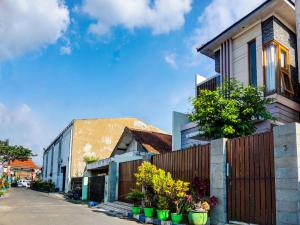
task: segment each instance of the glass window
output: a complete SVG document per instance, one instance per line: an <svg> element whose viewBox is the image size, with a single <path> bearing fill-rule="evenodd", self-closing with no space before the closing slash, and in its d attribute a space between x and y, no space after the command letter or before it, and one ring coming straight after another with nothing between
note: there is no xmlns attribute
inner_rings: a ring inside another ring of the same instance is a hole
<svg viewBox="0 0 300 225"><path fill-rule="evenodd" d="M256 88L257 84L257 73L256 56L256 42L255 40L248 43L248 47L249 67L249 81L250 85L255 86Z"/></svg>
<svg viewBox="0 0 300 225"><path fill-rule="evenodd" d="M281 50L281 59L280 60L281 64L281 68L282 68L286 69L287 67L287 55L286 51Z"/></svg>
<svg viewBox="0 0 300 225"><path fill-rule="evenodd" d="M266 73L266 88L267 92L270 92L275 91L276 87L276 83L277 59L277 47L273 44L271 44L267 46L265 52L266 63L265 67Z"/></svg>

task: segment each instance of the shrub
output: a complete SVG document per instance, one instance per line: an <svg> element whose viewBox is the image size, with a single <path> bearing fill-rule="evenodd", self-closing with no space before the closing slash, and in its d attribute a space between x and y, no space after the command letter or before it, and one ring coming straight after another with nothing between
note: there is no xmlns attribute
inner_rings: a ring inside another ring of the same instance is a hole
<svg viewBox="0 0 300 225"><path fill-rule="evenodd" d="M155 165L152 165L152 164L148 162L144 162L138 167L138 171L135 175L136 179L136 186L140 188L143 188L144 196L144 202L145 206L151 208L153 205L154 198L153 181L153 176L158 173L158 170Z"/></svg>
<svg viewBox="0 0 300 225"><path fill-rule="evenodd" d="M144 197L144 193L141 191L137 189L133 189L127 196L127 199L133 202L134 206L139 206Z"/></svg>
<svg viewBox="0 0 300 225"><path fill-rule="evenodd" d="M0 190L0 197L4 195L5 193L5 191L4 190Z"/></svg>
<svg viewBox="0 0 300 225"><path fill-rule="evenodd" d="M55 185L51 180L47 181L41 181L37 180L37 181L32 182L31 187L31 189L39 191L50 192L54 192L55 188Z"/></svg>

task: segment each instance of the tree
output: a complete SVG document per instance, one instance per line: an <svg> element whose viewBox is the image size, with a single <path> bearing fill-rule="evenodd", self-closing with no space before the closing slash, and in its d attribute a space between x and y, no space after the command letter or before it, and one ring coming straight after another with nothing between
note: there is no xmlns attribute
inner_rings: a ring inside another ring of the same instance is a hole
<svg viewBox="0 0 300 225"><path fill-rule="evenodd" d="M230 79L223 83L223 86L214 91L206 90L201 90L197 98L192 99L193 110L189 115L190 120L198 123L202 135L210 139L221 138L223 137L230 138L253 134L256 130L255 125L255 121L260 120L271 120L275 121L277 119L265 108L274 101L269 98L264 98L264 93L263 88L258 88L251 86L244 87L241 83L233 79Z"/></svg>
<svg viewBox="0 0 300 225"><path fill-rule="evenodd" d="M17 159L21 160L25 160L35 155L33 155L31 150L26 148L22 146L10 146L8 141L1 141L0 139L0 161L5 162L7 162L11 160L15 160Z"/></svg>

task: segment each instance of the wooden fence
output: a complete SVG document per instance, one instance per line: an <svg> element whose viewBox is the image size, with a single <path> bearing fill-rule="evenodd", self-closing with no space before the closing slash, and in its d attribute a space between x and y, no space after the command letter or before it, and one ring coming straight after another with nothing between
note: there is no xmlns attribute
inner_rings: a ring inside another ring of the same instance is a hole
<svg viewBox="0 0 300 225"><path fill-rule="evenodd" d="M255 224L268 225L276 224L275 219L275 190L274 167L274 157L273 136L272 132L268 132L229 140L227 142L227 161L229 168L229 175L227 178L227 186L228 196L227 200L228 212L228 219L231 221L237 221Z"/></svg>
<svg viewBox="0 0 300 225"><path fill-rule="evenodd" d="M118 198L121 201L129 202L128 201L126 198L127 194L131 191L131 189L135 188L136 179L135 178L134 173L138 172L137 171L138 166L139 166L142 164L143 160L134 160L136 161L132 161L124 162L119 164L119 179Z"/></svg>
<svg viewBox="0 0 300 225"><path fill-rule="evenodd" d="M210 144L206 144L208 145L196 146L183 150L168 153L156 155L152 157L152 163L158 167L167 171L171 173L173 178L178 179L192 183L193 183L195 177L199 177L202 180L209 180L210 168L209 170L210 154Z"/></svg>

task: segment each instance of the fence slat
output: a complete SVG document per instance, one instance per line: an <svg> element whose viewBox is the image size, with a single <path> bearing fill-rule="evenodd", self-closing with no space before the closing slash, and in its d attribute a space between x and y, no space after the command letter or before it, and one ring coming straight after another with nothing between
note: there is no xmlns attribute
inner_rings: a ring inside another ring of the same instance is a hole
<svg viewBox="0 0 300 225"><path fill-rule="evenodd" d="M275 189L274 166L274 157L273 134L272 132L266 132L249 136L232 139L227 141L226 145L227 159L231 169L231 173L227 178L227 186L228 196L227 200L228 212L228 219L231 221L237 221L256 224L267 225L272 225L276 224L275 207Z"/></svg>
<svg viewBox="0 0 300 225"><path fill-rule="evenodd" d="M174 152L171 152L163 154L156 155L152 157L152 163L159 168L163 169L168 172L172 172L172 177L176 179L180 179L187 182L193 183L195 177L199 177L202 180L209 180L209 159L210 145L196 146L186 149Z"/></svg>
<svg viewBox="0 0 300 225"><path fill-rule="evenodd" d="M128 201L126 198L127 194L132 190L130 189L134 189L135 187L136 180L134 175L137 171L138 166L139 166L142 164L143 160L134 160L136 161L132 161L124 162L119 164L119 180L118 199L121 201L129 202Z"/></svg>

